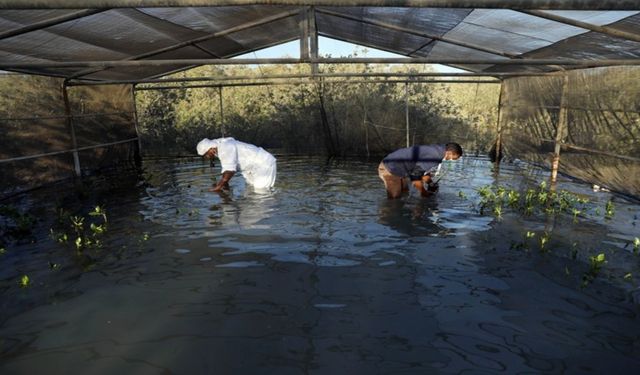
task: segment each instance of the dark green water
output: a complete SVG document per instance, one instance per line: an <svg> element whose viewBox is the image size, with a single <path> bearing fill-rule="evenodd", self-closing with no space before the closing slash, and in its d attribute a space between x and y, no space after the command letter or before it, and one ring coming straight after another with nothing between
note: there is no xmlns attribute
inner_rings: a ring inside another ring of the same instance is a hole
<svg viewBox="0 0 640 375"><path fill-rule="evenodd" d="M275 191L261 195L246 188L241 177L232 179L232 193L222 196L205 191L211 184L211 170L199 160L146 160L142 175L123 175L92 180L80 196L66 185L43 189L17 199L16 204L41 215L33 235L19 243L12 242L1 257L0 368L1 374L166 374L238 374L510 373L634 373L640 366L640 260L628 243L640 235L638 205L615 196L616 215L610 220L594 215L573 223L571 216L529 217L506 211L501 220L478 214L476 189L487 184L503 184L516 188L534 186L548 178L546 172L505 163L498 172L483 158L464 158L447 171L437 198L424 200L414 194L397 201L388 201L376 172L378 161L332 160L280 156ZM53 210L62 206L75 212L87 212L97 203L106 208L110 222L101 247L77 254L72 244L58 244L48 237ZM589 186L565 180L558 187L591 197L594 207L603 207L611 194L593 192ZM550 233L549 252L517 247L526 232ZM581 286L591 255L606 253L607 264L591 285ZM29 274L31 285L20 289L18 279Z"/></svg>

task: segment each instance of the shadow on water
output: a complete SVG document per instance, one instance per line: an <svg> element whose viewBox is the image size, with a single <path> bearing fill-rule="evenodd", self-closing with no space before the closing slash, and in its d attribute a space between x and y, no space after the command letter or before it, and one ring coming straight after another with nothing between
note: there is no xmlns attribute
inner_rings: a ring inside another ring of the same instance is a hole
<svg viewBox="0 0 640 375"><path fill-rule="evenodd" d="M398 200L387 200L376 172L377 162L301 157L280 157L275 190L256 193L237 175L228 194L208 193L212 180L211 168L200 160L146 160L142 179L120 177L105 191L89 189L87 196L62 199L71 211L86 212L96 204L104 205L110 217L103 247L77 254L73 248L50 240L46 217L55 206L48 197L65 194L64 189L27 197L30 207L42 207L34 243L11 244L2 257L2 310L0 322L0 373L49 373L53 367L65 373L361 373L628 373L640 365L638 304L633 300L635 284L621 280L619 273L638 272L637 257L624 245L635 229L637 205L618 202L618 215L611 220L589 219L577 225L564 216L552 221L506 213L501 220L478 214L478 187L499 182L515 187L530 186L547 177L539 170L505 164L498 173L485 158L466 158L448 169L436 199L420 199L414 192ZM587 287L580 286L591 255L606 250L608 268ZM523 244L523 232L552 233L546 252L533 241ZM601 200L585 186L565 180L565 187ZM26 272L34 282L27 288L19 288L16 279ZM62 265L54 271L47 266L52 261ZM91 266L80 264L88 256Z"/></svg>

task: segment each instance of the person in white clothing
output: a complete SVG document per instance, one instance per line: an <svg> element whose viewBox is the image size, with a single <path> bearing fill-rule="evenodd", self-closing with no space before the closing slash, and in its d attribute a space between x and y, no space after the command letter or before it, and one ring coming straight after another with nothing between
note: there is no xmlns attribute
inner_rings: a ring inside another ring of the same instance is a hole
<svg viewBox="0 0 640 375"><path fill-rule="evenodd" d="M229 189L229 181L237 171L242 171L244 177L247 183L258 189L267 189L273 187L276 177L276 160L274 156L260 147L250 144L238 141L230 137L225 138L211 139L204 138L197 144L196 148L198 154L208 159L216 157L220 160L221 165L222 177L215 186L210 189L210 191L219 192L225 189Z"/></svg>

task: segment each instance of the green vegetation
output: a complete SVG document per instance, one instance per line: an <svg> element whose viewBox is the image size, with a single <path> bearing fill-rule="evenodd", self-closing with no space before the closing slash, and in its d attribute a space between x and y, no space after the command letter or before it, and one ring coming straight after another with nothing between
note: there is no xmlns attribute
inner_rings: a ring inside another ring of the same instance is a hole
<svg viewBox="0 0 640 375"><path fill-rule="evenodd" d="M522 195L520 192L501 186L494 186L490 185L481 187L477 191L480 197L479 208L480 213L484 214L488 209L499 218L503 215L502 207L508 207L522 214L527 215L539 214L556 215L563 213L571 214L574 220L586 211L589 200L578 196L570 192L563 190L559 192L551 191L547 190L547 186L544 182L539 185L537 189L527 189Z"/></svg>
<svg viewBox="0 0 640 375"><path fill-rule="evenodd" d="M594 256L589 257L590 266L589 270L583 274L582 285L584 288L593 281L597 277L600 272L602 267L606 262L605 253L601 253Z"/></svg>
<svg viewBox="0 0 640 375"><path fill-rule="evenodd" d="M85 248L91 247L100 248L102 244L99 237L106 233L108 220L105 209L97 205L92 211L88 212L88 217L76 215L71 215L66 211L62 209L58 210L58 221L57 228L50 228L50 236L58 243L67 243L71 238L75 238L73 241L76 251L80 252ZM88 218L93 220L87 227Z"/></svg>
<svg viewBox="0 0 640 375"><path fill-rule="evenodd" d="M194 145L203 137L219 137L223 133L249 142L296 153L326 153L336 155L363 155L385 153L405 143L405 86L401 84L372 83L368 84L331 83L329 78L314 84L266 86L226 87L222 91L223 107L221 114L219 104L219 92L216 87L157 91L141 91L137 94L140 125L147 152L155 150L162 153L193 153ZM409 84L408 90L410 138L415 144L441 142L455 139L468 149L485 148L493 139L497 113L496 106L499 88L495 85L461 84ZM308 72L308 65L290 65L253 67L242 66L216 67L209 66L178 73L173 76L189 78L201 76L255 76L270 74L296 74ZM429 71L429 67L345 64L324 66L325 73L355 72L369 73L394 71L419 73Z"/></svg>
<svg viewBox="0 0 640 375"><path fill-rule="evenodd" d="M31 281L28 275L22 275L19 281L19 283L20 287L24 288L28 287L31 283Z"/></svg>

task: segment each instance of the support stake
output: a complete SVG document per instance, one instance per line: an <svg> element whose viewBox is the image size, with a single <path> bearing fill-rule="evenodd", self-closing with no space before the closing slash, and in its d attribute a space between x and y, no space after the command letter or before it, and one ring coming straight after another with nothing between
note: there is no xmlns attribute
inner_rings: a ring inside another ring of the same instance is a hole
<svg viewBox="0 0 640 375"><path fill-rule="evenodd" d="M77 141L76 137L75 130L72 118L67 89L67 81L65 80L62 85L62 94L65 107L65 114L68 127L71 137L72 147L73 151L72 151L74 162L74 169L76 177L81 177L81 170L79 158Z"/></svg>
<svg viewBox="0 0 640 375"><path fill-rule="evenodd" d="M569 79L568 74L564 74L563 81L561 99L555 138L554 150L552 162L551 181L552 186L556 184L560 158L560 154L561 146L567 127L568 116L567 115L567 106L566 99Z"/></svg>

